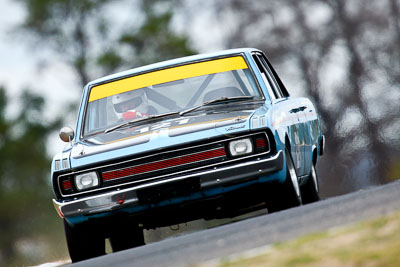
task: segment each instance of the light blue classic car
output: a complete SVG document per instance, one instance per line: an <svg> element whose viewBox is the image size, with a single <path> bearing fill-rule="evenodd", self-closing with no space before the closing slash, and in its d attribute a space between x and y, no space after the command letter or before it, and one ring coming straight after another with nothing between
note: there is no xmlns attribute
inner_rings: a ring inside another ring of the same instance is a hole
<svg viewBox="0 0 400 267"><path fill-rule="evenodd" d="M202 218L207 219L230 217L250 211L255 208L266 208L272 212L319 200L316 165L324 149L324 137L321 133L317 112L312 103L307 98L292 98L262 51L251 48L243 48L181 58L137 68L102 78L89 83L84 89L75 132L67 126L60 130L60 138L68 144L63 151L55 156L52 163L52 182L55 194L54 206L64 221L67 244L73 262L105 254L105 238L109 238L113 251L144 245L143 230L175 224Z"/></svg>

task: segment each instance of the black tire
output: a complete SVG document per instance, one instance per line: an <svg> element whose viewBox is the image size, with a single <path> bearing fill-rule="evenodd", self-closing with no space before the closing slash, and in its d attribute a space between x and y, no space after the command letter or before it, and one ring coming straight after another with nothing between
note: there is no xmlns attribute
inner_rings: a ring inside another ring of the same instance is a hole
<svg viewBox="0 0 400 267"><path fill-rule="evenodd" d="M137 224L133 223L126 223L123 225L118 225L112 232L110 238L110 242L113 252L115 252L136 247L141 246L145 244L143 231Z"/></svg>
<svg viewBox="0 0 400 267"><path fill-rule="evenodd" d="M293 161L288 149L286 147L285 151L286 165L286 178L284 183L278 186L277 190L274 190L273 195L273 200L271 204L268 208L269 212L273 212L282 210L287 209L298 206L302 204L302 198L300 193L300 189L296 172Z"/></svg>
<svg viewBox="0 0 400 267"><path fill-rule="evenodd" d="M100 256L105 255L105 240L103 236L100 231L97 231L97 228L92 225L87 224L85 225L78 225L73 227L68 224L64 218L64 226L67 244L67 245L72 262L76 262Z"/></svg>
<svg viewBox="0 0 400 267"><path fill-rule="evenodd" d="M319 186L317 173L314 165L313 163L311 170L311 172L305 184L301 186L301 193L304 205L305 204L307 204L319 201L320 200L319 191Z"/></svg>

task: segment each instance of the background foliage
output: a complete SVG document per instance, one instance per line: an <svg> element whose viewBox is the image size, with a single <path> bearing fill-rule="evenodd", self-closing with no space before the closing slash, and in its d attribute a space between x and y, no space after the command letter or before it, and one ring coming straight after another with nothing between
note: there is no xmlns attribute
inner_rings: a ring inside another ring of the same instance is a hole
<svg viewBox="0 0 400 267"><path fill-rule="evenodd" d="M400 4L398 0L366 1L350 0L253 0L228 0L224 1L210 0L172 1L150 0L120 1L100 0L18 0L27 13L18 31L24 35L27 44L34 52L39 48L51 52L52 60L61 62L72 70L80 86L65 89L77 94L88 81L110 73L158 61L216 49L206 44L216 44L218 48L255 47L262 49L270 59L290 91L297 95L309 96L318 107L327 141L327 152L318 166L323 197L337 195L384 183L400 176L400 105ZM2 87L0 96L0 265L17 264L34 264L67 256L61 223L51 204L52 193L49 183L50 157L47 153L47 137L61 126L61 118L48 119L44 110L45 98L26 91L20 97L20 111L10 117L6 117L9 100L6 95L6 90Z"/></svg>
<svg viewBox="0 0 400 267"><path fill-rule="evenodd" d="M300 89L301 93L311 98L316 105L324 125L324 133L327 138L327 153L319 167L322 191L327 196L345 193L365 187L377 185L399 177L393 171L398 164L400 144L399 133L400 127L400 89L400 49L400 2L396 0L373 1L341 0L328 1L314 0L253 1L233 0L228 5L216 4L216 10L224 10L224 16L235 16L235 30L227 37L226 47L246 46L250 44L264 50L279 70L291 89ZM253 33L254 28L258 34Z"/></svg>
<svg viewBox="0 0 400 267"><path fill-rule="evenodd" d="M43 121L43 109L44 99L27 91L23 93L20 99L22 108L13 119L5 118L7 103L7 99L4 88L0 88L0 215L0 227L1 231L0 246L0 265L5 266L1 263L8 263L15 258L18 252L30 247L34 247L32 239L40 240L41 244L38 250L29 251L25 256L25 260L38 260L43 255L40 249L52 249L46 243L51 241L56 242L46 231L52 230L57 222L51 214L53 208L50 201L52 193L48 179L49 160L46 149L47 136L56 128L61 127L59 118L49 122ZM23 258L12 262L16 264L21 264L20 260L24 260Z"/></svg>

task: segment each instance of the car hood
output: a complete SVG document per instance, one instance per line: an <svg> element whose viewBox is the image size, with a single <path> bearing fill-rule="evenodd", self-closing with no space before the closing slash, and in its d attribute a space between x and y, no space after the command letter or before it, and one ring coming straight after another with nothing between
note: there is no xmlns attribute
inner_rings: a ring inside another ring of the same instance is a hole
<svg viewBox="0 0 400 267"><path fill-rule="evenodd" d="M117 130L106 134L99 134L93 137L81 140L73 145L70 155L70 163L72 168L77 168L81 166L96 164L147 152L152 151L155 153L159 150L172 146L177 146L195 141L204 140L218 136L247 131L250 129L250 121L252 116L260 106L255 107L237 110L233 109L221 112L203 113L193 116L189 116L173 118L169 118L143 125L139 125Z"/></svg>

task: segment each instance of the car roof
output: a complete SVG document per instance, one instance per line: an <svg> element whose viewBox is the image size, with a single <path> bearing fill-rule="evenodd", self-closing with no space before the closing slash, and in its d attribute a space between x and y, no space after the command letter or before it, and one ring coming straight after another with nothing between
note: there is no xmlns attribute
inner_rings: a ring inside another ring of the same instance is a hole
<svg viewBox="0 0 400 267"><path fill-rule="evenodd" d="M103 83L110 80L114 80L120 78L146 72L157 69L165 68L171 66L183 64L204 59L225 56L242 53L247 53L255 51L260 51L259 49L253 48L235 48L237 49L232 49L219 51L210 53L206 53L189 56L168 60L160 62L139 67L120 72L103 77L90 82L86 85L89 87L95 84Z"/></svg>

